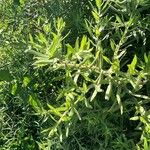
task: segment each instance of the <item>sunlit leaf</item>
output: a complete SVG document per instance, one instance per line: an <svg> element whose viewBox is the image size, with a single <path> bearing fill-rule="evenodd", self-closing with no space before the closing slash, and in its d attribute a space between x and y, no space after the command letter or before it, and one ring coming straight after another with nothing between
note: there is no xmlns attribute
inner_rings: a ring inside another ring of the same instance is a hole
<svg viewBox="0 0 150 150"><path fill-rule="evenodd" d="M93 92L91 97L90 100L91 101L93 101L96 96L98 92L97 90L93 90L95 91Z"/></svg>
<svg viewBox="0 0 150 150"><path fill-rule="evenodd" d="M135 69L137 62L137 56L135 55L130 65L128 65L128 72L133 75L134 73L135 75L136 70Z"/></svg>
<svg viewBox="0 0 150 150"><path fill-rule="evenodd" d="M96 0L96 5L100 10L100 8L102 4L102 0Z"/></svg>
<svg viewBox="0 0 150 150"><path fill-rule="evenodd" d="M23 86L26 87L27 87L30 82L30 78L28 77L24 77L23 82Z"/></svg>
<svg viewBox="0 0 150 150"><path fill-rule="evenodd" d="M18 87L17 83L14 83L12 86L11 94L14 95L15 95Z"/></svg>
<svg viewBox="0 0 150 150"><path fill-rule="evenodd" d="M112 82L110 81L105 93L105 99L108 100L110 99L112 90Z"/></svg>

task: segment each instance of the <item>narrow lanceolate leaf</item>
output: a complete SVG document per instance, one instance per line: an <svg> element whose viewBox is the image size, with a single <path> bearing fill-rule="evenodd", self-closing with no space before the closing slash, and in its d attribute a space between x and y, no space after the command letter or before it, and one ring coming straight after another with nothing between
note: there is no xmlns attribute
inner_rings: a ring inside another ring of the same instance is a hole
<svg viewBox="0 0 150 150"><path fill-rule="evenodd" d="M109 64L113 64L112 63L109 58L103 55L104 56L102 56L105 61Z"/></svg>
<svg viewBox="0 0 150 150"><path fill-rule="evenodd" d="M100 16L99 15L97 11L95 10L91 12L93 13L92 14L96 22L97 21L98 21Z"/></svg>
<svg viewBox="0 0 150 150"><path fill-rule="evenodd" d="M66 125L66 137L68 137L69 133L69 129L71 125L71 123L68 123L67 127Z"/></svg>
<svg viewBox="0 0 150 150"><path fill-rule="evenodd" d="M95 89L91 97L90 101L93 101L96 96L98 92L96 89Z"/></svg>
<svg viewBox="0 0 150 150"><path fill-rule="evenodd" d="M74 110L74 111L77 115L79 119L80 121L81 119L81 117L79 113L75 107Z"/></svg>
<svg viewBox="0 0 150 150"><path fill-rule="evenodd" d="M59 33L62 32L63 28L65 27L65 23L62 18L58 18L57 21L57 30Z"/></svg>
<svg viewBox="0 0 150 150"><path fill-rule="evenodd" d="M58 128L60 141L61 143L63 140L63 135L60 127Z"/></svg>
<svg viewBox="0 0 150 150"><path fill-rule="evenodd" d="M77 83L78 79L80 75L80 70L77 70L79 71L75 74L74 81L77 85Z"/></svg>
<svg viewBox="0 0 150 150"><path fill-rule="evenodd" d="M39 41L40 42L45 44L46 46L48 43L48 42L46 38L43 33L39 33L37 37Z"/></svg>
<svg viewBox="0 0 150 150"><path fill-rule="evenodd" d="M119 59L115 59L112 65L112 68L114 72L118 72L120 69L120 63Z"/></svg>
<svg viewBox="0 0 150 150"><path fill-rule="evenodd" d="M146 64L145 65L145 72L149 74L150 74L150 54L149 52L148 57L145 53L144 58Z"/></svg>
<svg viewBox="0 0 150 150"><path fill-rule="evenodd" d="M87 41L87 37L85 36L83 36L81 42L80 47L80 51L85 50L86 49Z"/></svg>
<svg viewBox="0 0 150 150"><path fill-rule="evenodd" d="M150 148L149 142L147 138L144 138L144 150L149 150Z"/></svg>
<svg viewBox="0 0 150 150"><path fill-rule="evenodd" d="M133 75L134 73L135 75L136 70L135 72L135 68L137 63L137 56L135 55L130 65L128 65L128 72Z"/></svg>
<svg viewBox="0 0 150 150"><path fill-rule="evenodd" d="M48 58L48 56L39 52L29 49L29 50L24 51L27 52L36 56L41 57Z"/></svg>
<svg viewBox="0 0 150 150"><path fill-rule="evenodd" d="M115 51L116 45L114 40L112 39L110 39L110 45L112 50Z"/></svg>
<svg viewBox="0 0 150 150"><path fill-rule="evenodd" d="M137 63L137 56L135 55L131 64L131 65L134 69Z"/></svg>
<svg viewBox="0 0 150 150"><path fill-rule="evenodd" d="M85 82L83 82L83 86L82 90L84 94L88 91L88 88Z"/></svg>
<svg viewBox="0 0 150 150"><path fill-rule="evenodd" d="M120 23L121 26L123 23L119 16L117 14L116 16L116 20L119 24Z"/></svg>
<svg viewBox="0 0 150 150"><path fill-rule="evenodd" d="M105 2L103 2L104 4L102 8L102 11L106 10L108 8L110 4L110 1L112 0L105 0Z"/></svg>
<svg viewBox="0 0 150 150"><path fill-rule="evenodd" d="M93 37L92 26L92 24L87 20L85 20L86 28L91 37Z"/></svg>
<svg viewBox="0 0 150 150"><path fill-rule="evenodd" d="M119 88L118 88L116 96L117 102L118 102L121 114L123 114L123 106L121 102L121 95L120 97L121 93L121 89Z"/></svg>
<svg viewBox="0 0 150 150"><path fill-rule="evenodd" d="M95 85L95 90L98 92L103 92L103 90L101 88L101 84L97 85Z"/></svg>
<svg viewBox="0 0 150 150"><path fill-rule="evenodd" d="M63 115L56 109L58 108L54 108L52 105L48 104L46 105L51 109L49 111L50 113L60 117Z"/></svg>
<svg viewBox="0 0 150 150"><path fill-rule="evenodd" d="M52 66L56 63L57 63L58 59L56 58L52 59L48 59L37 57L36 58L37 60L32 64L35 66L40 66L38 67L43 66L49 65Z"/></svg>
<svg viewBox="0 0 150 150"><path fill-rule="evenodd" d="M102 4L102 0L96 0L96 5L98 8L99 10Z"/></svg>
<svg viewBox="0 0 150 150"><path fill-rule="evenodd" d="M29 34L29 37L30 43L34 43L34 42L33 38L31 34Z"/></svg>
<svg viewBox="0 0 150 150"><path fill-rule="evenodd" d="M23 82L23 86L26 87L27 87L30 82L30 78L28 77L24 77Z"/></svg>
<svg viewBox="0 0 150 150"><path fill-rule="evenodd" d="M147 53L144 53L144 57L145 63L148 63L148 58L146 54Z"/></svg>
<svg viewBox="0 0 150 150"><path fill-rule="evenodd" d="M78 52L79 50L79 38L77 38L75 44L75 52Z"/></svg>
<svg viewBox="0 0 150 150"><path fill-rule="evenodd" d="M71 56L74 52L74 48L69 44L66 44L67 48L67 52L66 56L67 58L71 58Z"/></svg>
<svg viewBox="0 0 150 150"><path fill-rule="evenodd" d="M105 94L105 99L108 100L110 99L112 90L112 82L110 81Z"/></svg>
<svg viewBox="0 0 150 150"><path fill-rule="evenodd" d="M14 84L13 84L11 92L12 95L15 95L17 90L17 86L18 88L17 83L16 83Z"/></svg>
<svg viewBox="0 0 150 150"><path fill-rule="evenodd" d="M139 120L140 117L138 116L133 116L135 117L131 117L130 120L135 120L133 121Z"/></svg>
<svg viewBox="0 0 150 150"><path fill-rule="evenodd" d="M42 114L43 113L43 109L41 104L39 100L35 97L31 95L29 97L29 103L37 113L41 113Z"/></svg>
<svg viewBox="0 0 150 150"><path fill-rule="evenodd" d="M59 48L61 47L61 41L62 39L60 35L56 35L55 33L51 33L53 34L53 38L54 37L49 49L50 49L49 56L50 58L54 56L58 49Z"/></svg>
<svg viewBox="0 0 150 150"><path fill-rule="evenodd" d="M87 108L91 108L92 110L92 107L89 102L87 98L84 99L85 105Z"/></svg>

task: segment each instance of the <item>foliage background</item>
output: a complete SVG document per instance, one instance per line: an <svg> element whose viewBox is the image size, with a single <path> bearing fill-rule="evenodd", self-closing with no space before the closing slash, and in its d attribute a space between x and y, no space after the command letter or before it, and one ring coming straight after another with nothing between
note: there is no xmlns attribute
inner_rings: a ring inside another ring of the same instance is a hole
<svg viewBox="0 0 150 150"><path fill-rule="evenodd" d="M97 1L89 0L59 0L55 1L47 0L1 0L0 3L0 100L0 149L5 150L44 149L85 150L102 149L106 150L119 149L130 149L149 150L150 146L150 120L149 115L150 94L149 89L150 85L149 76L150 70L149 37L150 33L149 29L150 21L150 1L136 0L125 1L113 0L106 1L96 0ZM50 56L52 49L45 51L52 43L59 43L54 45L54 55ZM100 73L103 75L102 80L98 82ZM65 62L67 67L62 67ZM98 72L101 68L104 72ZM119 89L122 89L118 95ZM96 71L95 66L99 70ZM119 45L119 52L117 50Z"/></svg>

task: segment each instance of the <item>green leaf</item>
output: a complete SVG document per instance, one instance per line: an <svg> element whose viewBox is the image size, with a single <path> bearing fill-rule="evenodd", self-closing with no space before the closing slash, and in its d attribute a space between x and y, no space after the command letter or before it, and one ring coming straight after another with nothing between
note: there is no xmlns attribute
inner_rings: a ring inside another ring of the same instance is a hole
<svg viewBox="0 0 150 150"><path fill-rule="evenodd" d="M38 105L36 101L33 97L33 96L30 95L29 97L29 101L30 105L37 109L38 107Z"/></svg>
<svg viewBox="0 0 150 150"><path fill-rule="evenodd" d="M80 51L82 51L88 49L87 46L87 37L85 36L83 36L81 42L80 47Z"/></svg>
<svg viewBox="0 0 150 150"><path fill-rule="evenodd" d="M84 99L85 105L86 107L92 109L92 107L89 102L87 98Z"/></svg>
<svg viewBox="0 0 150 150"><path fill-rule="evenodd" d="M73 53L74 53L74 49L70 44L66 44L67 48L67 55L66 53L67 58L70 58Z"/></svg>
<svg viewBox="0 0 150 150"><path fill-rule="evenodd" d="M57 116L61 117L63 115L56 109L58 108L54 108L52 105L48 104L46 105L50 108L49 112Z"/></svg>
<svg viewBox="0 0 150 150"><path fill-rule="evenodd" d="M79 50L79 38L77 38L75 44L75 52L78 52Z"/></svg>
<svg viewBox="0 0 150 150"><path fill-rule="evenodd" d="M135 120L139 120L139 116L133 116L135 117L131 117L130 120L137 121Z"/></svg>
<svg viewBox="0 0 150 150"><path fill-rule="evenodd" d="M30 46L29 49L28 48L25 52L32 54L36 56L48 59L49 58L48 55L43 54L34 50L31 50Z"/></svg>
<svg viewBox="0 0 150 150"><path fill-rule="evenodd" d="M133 16L131 16L128 22L128 26L130 26L134 23L134 19Z"/></svg>
<svg viewBox="0 0 150 150"><path fill-rule="evenodd" d="M110 39L110 45L112 50L115 51L116 47L115 41L112 39Z"/></svg>
<svg viewBox="0 0 150 150"><path fill-rule="evenodd" d="M50 59L52 56L53 58L55 54L59 54L58 53L58 48L62 47L61 46L61 42L62 40L61 36L54 33L52 33L53 37L53 40L50 46L49 51L49 55ZM59 55L57 55L57 56L58 56Z"/></svg>
<svg viewBox="0 0 150 150"><path fill-rule="evenodd" d="M28 77L24 77L23 82L23 86L26 87L27 87L30 82L30 78Z"/></svg>
<svg viewBox="0 0 150 150"><path fill-rule="evenodd" d="M79 71L75 74L74 78L74 82L77 84L78 79L80 75L80 70L77 70Z"/></svg>
<svg viewBox="0 0 150 150"><path fill-rule="evenodd" d="M17 88L18 86L16 82L12 85L12 87L11 94L14 95L16 94Z"/></svg>
<svg viewBox="0 0 150 150"><path fill-rule="evenodd" d="M90 99L90 101L93 101L96 96L98 92L96 89L95 89Z"/></svg>
<svg viewBox="0 0 150 150"><path fill-rule="evenodd" d="M53 65L55 65L55 62L56 64L59 59L55 58L51 59L42 58L40 57L36 57L37 60L32 64L35 65L33 66L40 67L48 65L54 67Z"/></svg>
<svg viewBox="0 0 150 150"><path fill-rule="evenodd" d="M106 0L102 8L103 11L107 9L107 7L111 6L109 5L111 0Z"/></svg>
<svg viewBox="0 0 150 150"><path fill-rule="evenodd" d="M85 82L83 82L83 89L82 87L84 94L88 91L88 88Z"/></svg>
<svg viewBox="0 0 150 150"><path fill-rule="evenodd" d="M85 20L86 28L91 37L93 37L93 33L91 27L92 27L91 23L87 20Z"/></svg>
<svg viewBox="0 0 150 150"><path fill-rule="evenodd" d="M99 9L100 9L102 4L102 0L96 0L96 5L98 8Z"/></svg>
<svg viewBox="0 0 150 150"><path fill-rule="evenodd" d="M44 113L44 111L40 102L36 97L37 96L31 95L29 97L29 103L37 113L42 114Z"/></svg>
<svg viewBox="0 0 150 150"><path fill-rule="evenodd" d="M102 56L105 61L109 64L113 64L112 63L109 58L103 55L104 56Z"/></svg>
<svg viewBox="0 0 150 150"><path fill-rule="evenodd" d="M149 147L148 142L146 138L144 138L144 150L149 150L150 149L150 145Z"/></svg>
<svg viewBox="0 0 150 150"><path fill-rule="evenodd" d="M20 4L23 5L25 4L26 0L19 0Z"/></svg>
<svg viewBox="0 0 150 150"><path fill-rule="evenodd" d="M135 55L131 64L131 67L135 68L135 67L137 63L137 56Z"/></svg>
<svg viewBox="0 0 150 150"><path fill-rule="evenodd" d="M112 90L112 82L110 81L106 91L105 94L105 99L108 100L110 99Z"/></svg>
<svg viewBox="0 0 150 150"><path fill-rule="evenodd" d="M62 18L58 18L57 21L57 27L56 28L59 33L62 32L63 28L65 27L65 23Z"/></svg>
<svg viewBox="0 0 150 150"><path fill-rule="evenodd" d="M150 74L150 54L149 52L148 57L145 53L144 55L145 65L145 69L144 69L146 73Z"/></svg>
<svg viewBox="0 0 150 150"><path fill-rule="evenodd" d="M144 53L144 57L145 63L148 63L148 58L146 54L147 53Z"/></svg>
<svg viewBox="0 0 150 150"><path fill-rule="evenodd" d="M96 29L95 27L95 34L97 38L101 35L101 29L97 27Z"/></svg>
<svg viewBox="0 0 150 150"><path fill-rule="evenodd" d="M66 137L70 136L69 135L69 131L71 124L72 123L68 123L66 127Z"/></svg>
<svg viewBox="0 0 150 150"><path fill-rule="evenodd" d="M101 85L99 84L100 85L95 85L95 90L98 92L102 92L104 90L101 89Z"/></svg>
<svg viewBox="0 0 150 150"><path fill-rule="evenodd" d="M75 113L76 113L80 121L81 120L82 120L80 115L76 108L73 108Z"/></svg>
<svg viewBox="0 0 150 150"><path fill-rule="evenodd" d="M120 69L120 61L117 59L116 58L113 62L112 66L112 70L115 72L118 72Z"/></svg>
<svg viewBox="0 0 150 150"><path fill-rule="evenodd" d="M123 106L121 100L121 90L118 86L117 95L116 93L116 98L120 108L121 116L123 113Z"/></svg>
<svg viewBox="0 0 150 150"><path fill-rule="evenodd" d="M40 34L39 32L37 37L39 41L39 42L44 43L47 47L48 43L47 39L46 39L44 34L40 32Z"/></svg>
<svg viewBox="0 0 150 150"><path fill-rule="evenodd" d="M34 41L32 36L29 32L29 37L30 43L34 43Z"/></svg>
<svg viewBox="0 0 150 150"><path fill-rule="evenodd" d="M135 66L136 68L137 60L137 56L135 55L130 65L128 65L128 72L132 75L136 73Z"/></svg>
<svg viewBox="0 0 150 150"><path fill-rule="evenodd" d="M92 10L92 14L96 22L100 20L99 19L100 16L96 10L94 10L93 12Z"/></svg>
<svg viewBox="0 0 150 150"><path fill-rule="evenodd" d="M58 127L59 137L61 143L63 140L63 136L62 132L61 127Z"/></svg>
<svg viewBox="0 0 150 150"><path fill-rule="evenodd" d="M122 25L123 23L119 16L117 15L116 14L116 19L118 22L119 23Z"/></svg>
<svg viewBox="0 0 150 150"><path fill-rule="evenodd" d="M49 34L51 31L51 24L49 23L50 24L45 24L43 25L43 29L46 34Z"/></svg>

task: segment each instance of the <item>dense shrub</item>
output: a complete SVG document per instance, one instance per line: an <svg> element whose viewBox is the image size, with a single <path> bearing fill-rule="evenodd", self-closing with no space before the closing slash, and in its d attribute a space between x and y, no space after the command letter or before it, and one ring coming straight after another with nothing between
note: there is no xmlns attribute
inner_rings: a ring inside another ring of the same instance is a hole
<svg viewBox="0 0 150 150"><path fill-rule="evenodd" d="M150 94L149 90L150 86L150 80L149 28L150 23L149 14L150 1L137 0L124 1L114 0L79 0L70 0L66 1L60 0L55 1L47 0L28 0L4 0L0 2L0 51L0 123L0 149L4 150L7 149L27 149L32 150L39 149L44 150L49 149L80 150L97 150L102 149L106 150L127 149L149 150L150 146L150 124L149 115Z"/></svg>

